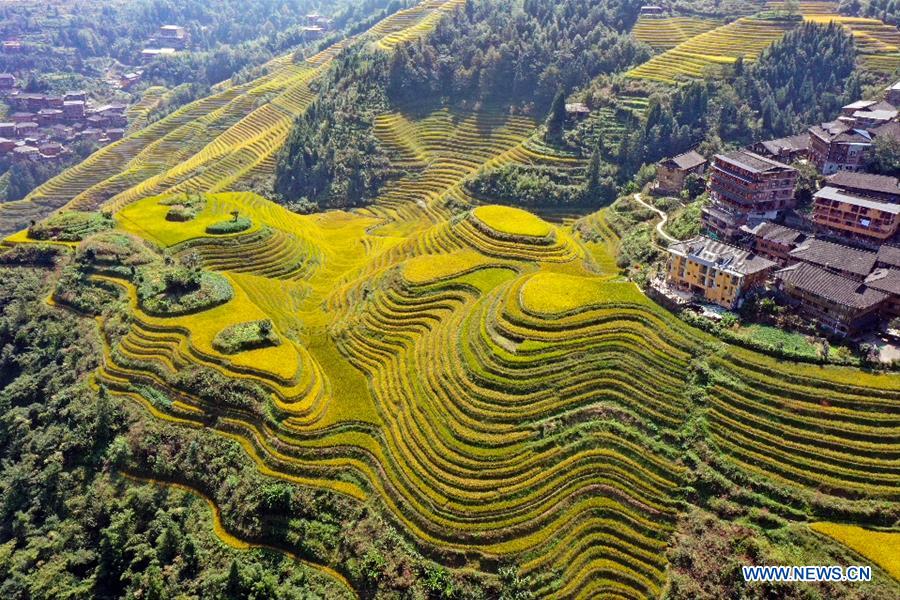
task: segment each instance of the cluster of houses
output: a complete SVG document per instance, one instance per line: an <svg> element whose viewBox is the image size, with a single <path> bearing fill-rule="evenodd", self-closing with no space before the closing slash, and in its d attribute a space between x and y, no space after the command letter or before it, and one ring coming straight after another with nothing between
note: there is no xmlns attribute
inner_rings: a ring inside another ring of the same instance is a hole
<svg viewBox="0 0 900 600"><path fill-rule="evenodd" d="M664 160L658 166L657 191L668 194L680 191L691 174L708 177L709 200L702 210L702 235L670 246L665 279L655 283L670 299L683 303L698 299L730 309L740 308L748 292L766 287L824 329L839 336L856 336L900 315L900 180L896 175L879 175L865 172L879 137L886 136L900 140L900 82L887 89L883 101L859 101L844 107L836 120L811 127L805 134L757 143L748 148L715 155L711 163L695 151ZM813 164L825 178L825 184L813 194L811 210L797 211L795 193L799 172L788 163L803 160Z"/></svg>
<svg viewBox="0 0 900 600"><path fill-rule="evenodd" d="M305 38L309 40L314 39L318 39L324 36L332 27L333 20L318 13L305 14L305 23L301 28Z"/></svg>
<svg viewBox="0 0 900 600"><path fill-rule="evenodd" d="M120 139L124 136L127 125L126 105L119 103L96 105L88 98L85 92L75 91L60 95L51 95L39 93L27 93L16 87L16 77L11 74L0 74L0 95L9 106L11 111L4 122L0 122L0 157L9 157L14 160L53 161L69 153L65 145L80 140L88 140L103 144Z"/></svg>
<svg viewBox="0 0 900 600"><path fill-rule="evenodd" d="M141 58L143 62L148 62L160 56L165 56L174 55L177 51L187 49L190 45L191 37L188 31L185 27L177 25L162 25L157 32L155 36L148 41L148 46L141 50Z"/></svg>

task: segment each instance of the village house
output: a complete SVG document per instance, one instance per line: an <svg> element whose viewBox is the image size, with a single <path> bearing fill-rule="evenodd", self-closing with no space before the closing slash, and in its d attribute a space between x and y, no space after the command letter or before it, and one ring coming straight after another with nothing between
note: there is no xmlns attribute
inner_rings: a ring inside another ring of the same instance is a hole
<svg viewBox="0 0 900 600"><path fill-rule="evenodd" d="M332 23L332 20L316 12L305 15L306 22L306 26L313 27L318 27L324 30L329 29Z"/></svg>
<svg viewBox="0 0 900 600"><path fill-rule="evenodd" d="M85 118L85 102L80 100L70 100L64 102L63 111L65 120L80 120Z"/></svg>
<svg viewBox="0 0 900 600"><path fill-rule="evenodd" d="M17 40L7 40L2 42L2 51L7 54L20 54L23 50L23 46L21 42Z"/></svg>
<svg viewBox="0 0 900 600"><path fill-rule="evenodd" d="M817 321L820 326L839 335L855 335L872 327L878 323L889 298L888 294L873 288L862 282L844 277L810 264L798 263L776 272L774 276L778 288L802 314Z"/></svg>
<svg viewBox="0 0 900 600"><path fill-rule="evenodd" d="M15 140L9 139L4 137L0 137L0 154L4 155L9 153L13 151L16 146Z"/></svg>
<svg viewBox="0 0 900 600"><path fill-rule="evenodd" d="M809 152L810 140L808 132L798 135L755 143L751 148L753 152L762 156L788 164L807 157Z"/></svg>
<svg viewBox="0 0 900 600"><path fill-rule="evenodd" d="M185 27L176 25L162 25L159 29L154 42L162 46L183 49L187 46L190 40L190 36Z"/></svg>
<svg viewBox="0 0 900 600"><path fill-rule="evenodd" d="M15 88L17 80L15 76L9 73L0 73L0 92L8 92Z"/></svg>
<svg viewBox="0 0 900 600"><path fill-rule="evenodd" d="M15 124L15 137L21 139L26 137L31 134L36 133L39 127L38 123L34 122L20 122Z"/></svg>
<svg viewBox="0 0 900 600"><path fill-rule="evenodd" d="M758 224L752 228L746 227L742 230L749 236L749 247L756 253L783 266L787 265L790 261L790 253L813 236L804 232L767 221Z"/></svg>
<svg viewBox="0 0 900 600"><path fill-rule="evenodd" d="M645 5L640 7L640 16L665 16L665 10L663 7L656 5Z"/></svg>
<svg viewBox="0 0 900 600"><path fill-rule="evenodd" d="M820 268L860 282L871 273L875 265L877 256L876 252L871 252L815 238L810 238L788 254L791 261L807 263Z"/></svg>
<svg viewBox="0 0 900 600"><path fill-rule="evenodd" d="M882 309L883 315L886 319L892 319L900 316L900 269L881 268L875 270L866 278L865 283L868 287L882 292L888 295L886 302Z"/></svg>
<svg viewBox="0 0 900 600"><path fill-rule="evenodd" d="M149 62L159 57L176 55L176 49L169 47L165 47L163 48L146 48L141 51L141 58L144 63Z"/></svg>
<svg viewBox="0 0 900 600"><path fill-rule="evenodd" d="M565 106L566 120L570 122L575 122L583 120L589 116L591 111L587 105L583 103L567 103Z"/></svg>
<svg viewBox="0 0 900 600"><path fill-rule="evenodd" d="M875 268L891 268L900 269L900 247L893 246L885 244L880 247L876 255L876 259Z"/></svg>
<svg viewBox="0 0 900 600"><path fill-rule="evenodd" d="M810 140L809 155L810 159L821 173L826 176L843 170L858 171L865 165L872 147L872 136L869 132L838 121L815 126L809 129Z"/></svg>
<svg viewBox="0 0 900 600"><path fill-rule="evenodd" d="M119 84L121 89L128 89L134 85L140 82L142 78L142 72L130 72L121 76Z"/></svg>
<svg viewBox="0 0 900 600"><path fill-rule="evenodd" d="M14 112L8 117L15 123L30 122L36 120L36 114L29 112Z"/></svg>
<svg viewBox="0 0 900 600"><path fill-rule="evenodd" d="M725 154L717 154L714 159L709 182L710 203L702 209L702 226L709 234L724 240L733 240L739 236L742 226L753 226L762 221L777 220L784 209L794 208L794 190L798 176L797 170L787 165L745 150L741 150Z"/></svg>
<svg viewBox="0 0 900 600"><path fill-rule="evenodd" d="M897 177L864 173L841 171L826 179L827 185L857 196L875 199L900 204L900 181Z"/></svg>
<svg viewBox="0 0 900 600"><path fill-rule="evenodd" d="M35 161L40 159L40 154L38 149L32 146L24 145L20 145L15 148L12 153L13 155L13 160L20 161L29 161L27 160Z"/></svg>
<svg viewBox="0 0 900 600"><path fill-rule="evenodd" d="M701 175L705 172L708 161L701 155L693 150L674 157L665 159L657 164L657 183L653 191L662 194L679 194L683 188L688 175L693 174Z"/></svg>
<svg viewBox="0 0 900 600"><path fill-rule="evenodd" d="M0 123L0 137L15 138L15 123L9 122Z"/></svg>
<svg viewBox="0 0 900 600"><path fill-rule="evenodd" d="M895 235L900 227L900 205L870 198L864 198L851 194L830 186L826 186L814 194L812 220L816 225L851 238L859 237L869 241L883 242Z"/></svg>
<svg viewBox="0 0 900 600"><path fill-rule="evenodd" d="M900 81L885 89L885 101L894 106L900 107Z"/></svg>
<svg viewBox="0 0 900 600"><path fill-rule="evenodd" d="M673 244L668 248L669 258L667 269L667 280L670 286L685 291L690 292L708 301L730 309L739 308L747 291L755 287L764 285L768 275L777 267L776 263L752 252L703 236L698 236L689 240Z"/></svg>

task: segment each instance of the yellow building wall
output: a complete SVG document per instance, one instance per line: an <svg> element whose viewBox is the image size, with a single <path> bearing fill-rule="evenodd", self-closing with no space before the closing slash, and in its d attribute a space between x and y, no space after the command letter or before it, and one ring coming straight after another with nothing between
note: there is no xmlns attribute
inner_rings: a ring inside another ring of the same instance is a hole
<svg viewBox="0 0 900 600"><path fill-rule="evenodd" d="M677 256L673 256L670 262L669 275L669 281L680 287L693 289L702 288L704 299L730 309L741 292L741 277L734 283L731 276L719 270L708 267L708 273L701 273L702 265L695 261ZM681 269L683 263L685 265L684 276L681 276ZM707 274L712 271L712 278Z"/></svg>

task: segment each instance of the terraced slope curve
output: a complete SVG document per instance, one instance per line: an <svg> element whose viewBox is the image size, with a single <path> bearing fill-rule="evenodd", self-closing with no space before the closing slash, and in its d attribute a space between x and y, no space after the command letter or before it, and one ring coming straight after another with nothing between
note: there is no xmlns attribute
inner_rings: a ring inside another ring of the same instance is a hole
<svg viewBox="0 0 900 600"><path fill-rule="evenodd" d="M665 574L664 552L685 490L683 462L700 459L723 478L754 491L746 500L788 518L798 518L798 505L863 514L871 501L895 501L900 465L900 424L894 407L900 396L899 378L835 369L782 365L748 352L723 347L646 300L634 286L600 276L602 247L587 248L572 234L521 210L486 205L401 238L369 234L377 219L359 214L296 215L250 194L213 194L193 222L166 222L164 198L147 198L116 213L118 227L183 253L197 252L207 267L223 271L235 291L231 302L190 316L160 317L142 312L126 279L102 276L129 297L133 316L126 334L110 344L97 378L116 393L177 424L208 427L241 444L263 473L303 485L325 488L385 507L402 531L440 562L491 570L505 560L520 563L540 596L645 598L658 596ZM262 386L271 396L264 405L225 406L180 388L178 373L195 364ZM233 323L271 319L282 344L225 356L212 347L217 332ZM678 441L692 410L685 383L698 368L707 374L706 453L689 459ZM205 224L226 218L235 209L253 221L251 229L224 238L205 234ZM244 244L253 246L255 259L247 262ZM603 226L595 216L585 226ZM159 393L173 401L159 405Z"/></svg>
<svg viewBox="0 0 900 600"><path fill-rule="evenodd" d="M294 119L308 107L314 96L309 86L326 68L339 51L354 39L343 41L296 65L290 55L273 60L266 67L268 74L255 81L236 86L226 86L216 94L183 107L171 115L97 152L82 163L45 183L21 201L0 205L0 233L9 234L63 206L91 211L104 204L112 211L141 198L166 192L189 191L227 191L241 179L274 171L276 153L283 145ZM443 13L459 6L459 0L428 0L413 8L389 16L358 38L386 47L426 33ZM138 120L145 106L134 108Z"/></svg>
<svg viewBox="0 0 900 600"><path fill-rule="evenodd" d="M708 73L713 74L720 72L723 67L733 64L739 56L749 61L755 59L766 47L780 38L796 24L790 21L743 17L733 22L698 35L653 58L628 72L627 77L657 81L673 84L684 78L698 78Z"/></svg>
<svg viewBox="0 0 900 600"><path fill-rule="evenodd" d="M642 15L633 28L632 33L636 39L649 45L655 49L667 50L676 46L695 36L715 28L720 25L716 20L682 16L664 17L655 17Z"/></svg>

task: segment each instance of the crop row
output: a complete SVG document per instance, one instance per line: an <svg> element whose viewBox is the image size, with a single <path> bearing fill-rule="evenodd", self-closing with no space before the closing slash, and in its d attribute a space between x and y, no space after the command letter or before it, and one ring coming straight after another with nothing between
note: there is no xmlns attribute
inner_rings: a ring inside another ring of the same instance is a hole
<svg viewBox="0 0 900 600"><path fill-rule="evenodd" d="M626 76L637 79L646 79L675 84L681 77L693 78L700 77L710 70L715 71L732 64L740 57L746 60L753 60L761 53L763 49L783 36L785 32L794 27L794 23L790 21L757 19L746 17L698 35L651 59L628 72Z"/></svg>
<svg viewBox="0 0 900 600"><path fill-rule="evenodd" d="M715 20L692 17L655 17L641 16L633 28L632 33L636 39L647 44L656 49L669 49L695 36L721 25Z"/></svg>

